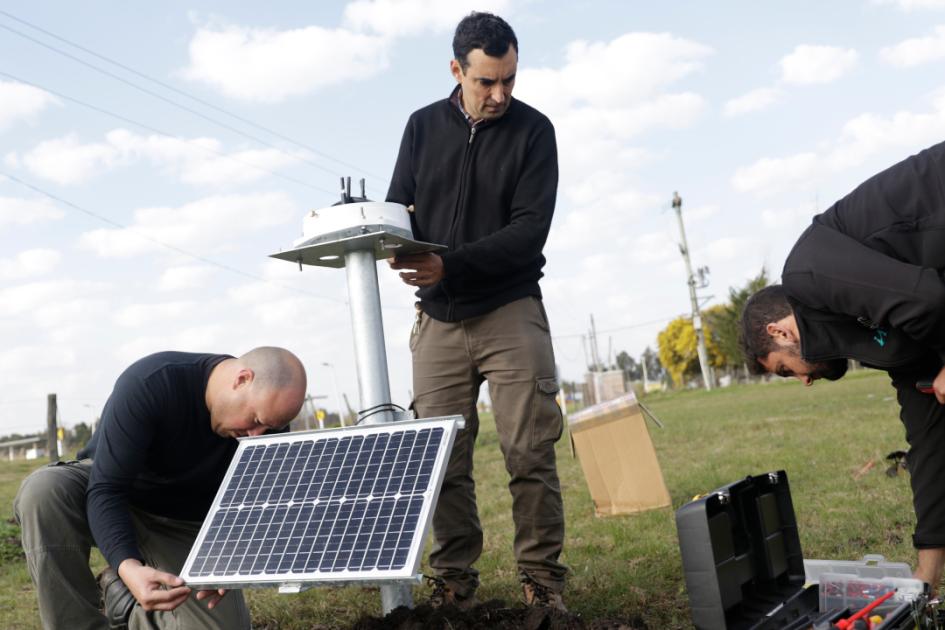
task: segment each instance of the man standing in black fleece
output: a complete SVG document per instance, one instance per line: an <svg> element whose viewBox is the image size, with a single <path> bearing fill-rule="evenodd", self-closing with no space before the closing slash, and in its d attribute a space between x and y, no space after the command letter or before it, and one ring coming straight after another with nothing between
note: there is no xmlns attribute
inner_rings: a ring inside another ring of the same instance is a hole
<svg viewBox="0 0 945 630"><path fill-rule="evenodd" d="M889 373L895 388L910 450L907 458L917 522L913 538L918 560L915 576L938 589L945 563L945 276L945 143L939 143L871 177L823 213L816 216L789 253L782 274L782 283L758 291L747 301L741 321L742 347L750 367L757 373L769 372L798 379L808 386L821 377L834 381L845 374L848 357ZM930 391L924 394L916 388L919 381L930 381Z"/></svg>
<svg viewBox="0 0 945 630"><path fill-rule="evenodd" d="M479 580L473 565L482 552L483 536L477 513L473 467L473 447L478 431L477 398L483 380L488 381L500 445L510 477L515 554L527 604L562 609L566 567L559 562L564 536L564 518L554 447L562 432L562 415L554 397L558 390L550 331L538 284L545 261L542 253L554 212L558 176L555 134L551 121L537 110L511 97L517 69L518 42L509 24L489 13L471 13L456 26L450 67L457 84L449 97L414 112L407 123L386 200L409 206L413 233L420 240L448 245L448 251L398 257L391 264L406 284L417 288L416 318L410 341L413 358L414 407L419 417L463 414L467 427L457 437L433 519L435 543L429 561L435 574L431 604L472 607Z"/></svg>
<svg viewBox="0 0 945 630"><path fill-rule="evenodd" d="M250 618L240 591L223 598L224 591L199 591L194 599L178 575L238 445L235 439L284 428L300 410L306 392L306 371L296 356L283 348L259 347L238 358L226 355L161 352L141 359L122 372L104 408L98 428L77 461L39 468L24 480L13 503L31 576L36 587L43 628L69 630L103 629L127 623L130 628L250 628ZM99 611L99 588L87 562L91 546L97 545L111 568L102 575L107 617Z"/></svg>

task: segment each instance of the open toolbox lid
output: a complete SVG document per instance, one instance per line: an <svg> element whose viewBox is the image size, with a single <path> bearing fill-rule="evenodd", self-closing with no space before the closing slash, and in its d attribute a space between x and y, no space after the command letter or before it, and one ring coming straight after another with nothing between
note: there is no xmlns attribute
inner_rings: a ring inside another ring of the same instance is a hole
<svg viewBox="0 0 945 630"><path fill-rule="evenodd" d="M804 590L805 573L802 553L787 475L783 470L755 476L724 486L681 507L675 514L681 554L694 625L699 629L738 630L793 627L803 618L818 612L818 594L816 588Z"/></svg>

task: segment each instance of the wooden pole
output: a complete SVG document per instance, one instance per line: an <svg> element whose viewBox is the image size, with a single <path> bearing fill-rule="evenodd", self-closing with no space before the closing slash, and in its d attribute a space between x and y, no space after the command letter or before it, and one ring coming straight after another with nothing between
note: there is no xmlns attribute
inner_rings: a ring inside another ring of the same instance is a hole
<svg viewBox="0 0 945 630"><path fill-rule="evenodd" d="M54 463L59 461L59 457L57 439L57 396L54 392L47 395L47 448L50 463Z"/></svg>

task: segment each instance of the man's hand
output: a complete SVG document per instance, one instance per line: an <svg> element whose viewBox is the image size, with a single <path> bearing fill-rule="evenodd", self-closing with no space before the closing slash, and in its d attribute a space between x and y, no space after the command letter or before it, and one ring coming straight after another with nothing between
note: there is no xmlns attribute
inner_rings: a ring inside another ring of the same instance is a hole
<svg viewBox="0 0 945 630"><path fill-rule="evenodd" d="M190 588L184 585L184 581L180 577L144 565L136 559L129 558L121 562L118 569L119 575L137 601L146 612L155 610L166 611L173 610L186 601L191 592Z"/></svg>
<svg viewBox="0 0 945 630"><path fill-rule="evenodd" d="M930 585L930 599L934 599L937 595L945 563L945 548L926 548L918 550L918 565L912 576Z"/></svg>
<svg viewBox="0 0 945 630"><path fill-rule="evenodd" d="M391 269L405 269L410 271L398 274L406 285L419 287L428 287L437 284L445 276L441 257L434 253L424 253L401 256L388 260Z"/></svg>
<svg viewBox="0 0 945 630"><path fill-rule="evenodd" d="M945 367L943 367L935 378L932 384L935 397L939 403L945 405Z"/></svg>
<svg viewBox="0 0 945 630"><path fill-rule="evenodd" d="M227 592L225 589L220 589L216 590L204 590L198 591L195 597L198 601L208 599L207 606L208 609L213 609L220 601Z"/></svg>

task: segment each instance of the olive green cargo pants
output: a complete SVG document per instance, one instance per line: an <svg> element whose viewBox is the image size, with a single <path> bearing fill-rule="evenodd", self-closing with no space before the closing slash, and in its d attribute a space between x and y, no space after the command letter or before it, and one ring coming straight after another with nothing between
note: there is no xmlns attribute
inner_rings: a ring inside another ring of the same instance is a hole
<svg viewBox="0 0 945 630"><path fill-rule="evenodd" d="M36 588L41 622L46 630L108 630L106 617L99 612L99 588L89 567L89 554L94 542L86 517L86 490L91 470L91 460L42 467L29 475L22 483L14 501L14 511L21 528L21 536L30 575ZM250 618L241 592L237 590L228 593L212 611L192 596L175 610L146 612L138 605L134 605L129 622L130 630L156 629L173 630L216 628L223 630L250 628ZM131 514L141 552L147 565L178 575L181 570L201 524L161 517L132 509Z"/></svg>
<svg viewBox="0 0 945 630"><path fill-rule="evenodd" d="M483 380L488 382L500 446L510 478L509 487L512 497L512 516L515 528L513 550L520 570L533 580L558 592L563 590L567 568L558 561L564 538L564 516L554 446L562 431L562 415L555 398L558 389L549 325L541 300L530 296L503 306L487 314L452 323L440 322L421 313L409 340L413 356L414 408L419 418L463 414L466 428L458 433L433 519L434 543L429 562L435 573L463 597L478 588L478 572L472 567L482 552L483 536L477 511L473 464L473 450L479 423L476 405Z"/></svg>

